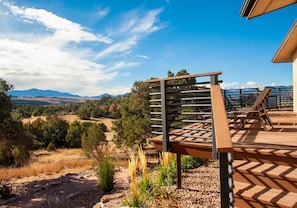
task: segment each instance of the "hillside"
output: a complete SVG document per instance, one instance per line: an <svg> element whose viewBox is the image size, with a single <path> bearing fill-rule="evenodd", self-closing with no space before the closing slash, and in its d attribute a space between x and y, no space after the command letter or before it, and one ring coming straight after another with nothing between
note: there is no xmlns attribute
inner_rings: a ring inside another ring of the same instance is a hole
<svg viewBox="0 0 297 208"><path fill-rule="evenodd" d="M109 96L114 97L114 96L107 93L95 96L85 96L75 95L67 92L63 92L51 90L44 90L32 88L33 89L23 90L12 90L7 93L13 97L58 97L77 98L100 98L104 96Z"/></svg>
<svg viewBox="0 0 297 208"><path fill-rule="evenodd" d="M33 89L25 90L13 90L8 92L9 95L12 96L12 103L15 104L20 104L41 105L51 105L68 104L72 104L83 103L87 101L85 100L93 100L102 98L103 96L107 96L114 97L114 96L106 93L96 96L91 96L91 97L75 95L67 92L62 92L51 90L43 90L32 88Z"/></svg>

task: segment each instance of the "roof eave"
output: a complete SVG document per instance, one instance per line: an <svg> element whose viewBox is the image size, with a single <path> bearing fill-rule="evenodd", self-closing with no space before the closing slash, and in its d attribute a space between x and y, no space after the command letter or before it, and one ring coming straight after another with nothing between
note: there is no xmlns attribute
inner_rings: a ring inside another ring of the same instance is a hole
<svg viewBox="0 0 297 208"><path fill-rule="evenodd" d="M273 63L279 63L288 62L292 62L293 60L293 55L294 53L297 49L297 21L296 19L294 23L287 34L284 39L274 56L272 60ZM292 43L293 41L293 45ZM294 43L295 41L295 45Z"/></svg>
<svg viewBox="0 0 297 208"><path fill-rule="evenodd" d="M285 1L273 0L244 0L244 2L241 9L240 14L243 17L247 17L245 18L250 19L269 13L275 11L293 4L297 3L297 0L289 0Z"/></svg>
<svg viewBox="0 0 297 208"><path fill-rule="evenodd" d="M243 17L247 17L251 11L254 5L256 0L244 0L243 4L240 11L240 15Z"/></svg>

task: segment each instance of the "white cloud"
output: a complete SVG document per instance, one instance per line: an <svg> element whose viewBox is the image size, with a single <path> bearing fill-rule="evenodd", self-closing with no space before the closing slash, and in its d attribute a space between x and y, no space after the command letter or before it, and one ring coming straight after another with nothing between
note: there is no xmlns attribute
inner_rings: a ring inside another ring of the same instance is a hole
<svg viewBox="0 0 297 208"><path fill-rule="evenodd" d="M263 85L258 83L254 81L247 81L246 83L242 83L234 82L226 83L224 82L220 84L222 89L236 89L253 88L263 88Z"/></svg>
<svg viewBox="0 0 297 208"><path fill-rule="evenodd" d="M112 71L118 69L137 66L140 64L136 62L129 62L121 61L119 62L114 63L110 66L107 66L106 69L110 71Z"/></svg>
<svg viewBox="0 0 297 208"><path fill-rule="evenodd" d="M106 16L110 13L110 8L107 7L105 8L101 10L102 9L98 10L97 14L98 16L98 17L102 18Z"/></svg>
<svg viewBox="0 0 297 208"><path fill-rule="evenodd" d="M245 85L246 87L251 88L257 87L260 85L256 82L252 81L248 81Z"/></svg>
<svg viewBox="0 0 297 208"><path fill-rule="evenodd" d="M136 55L137 58L148 59L150 59L150 57L146 55Z"/></svg>
<svg viewBox="0 0 297 208"><path fill-rule="evenodd" d="M1 71L3 76L10 80L11 83L22 83L15 86L23 89L35 87L35 88L48 89L50 88L55 90L64 89L62 90L71 89L71 92L92 94L94 90L85 92L85 87L89 85L93 87L95 86L101 81L111 80L117 76L117 72L111 72L105 73L106 67L105 65L100 64L75 56L75 54L68 53L52 47L45 47L31 43L23 43L18 41L4 40L0 40L0 53Z"/></svg>
<svg viewBox="0 0 297 208"><path fill-rule="evenodd" d="M115 87L115 88L104 90L108 93L114 95L124 94L131 91L131 88L129 87Z"/></svg>
<svg viewBox="0 0 297 208"><path fill-rule="evenodd" d="M83 28L78 24L56 15L43 9L27 8L22 8L5 2L5 4L10 10L13 14L21 18L25 21L29 21L33 24L34 22L38 22L44 26L48 29L54 31L54 39L77 42L84 41L95 41L107 43L111 43L112 41L111 39L102 35L96 35L90 32Z"/></svg>
<svg viewBox="0 0 297 208"><path fill-rule="evenodd" d="M131 76L130 69L141 64L132 60L136 57L146 59L150 57L144 55L140 56L130 55L141 39L147 36L147 35L160 29L162 27L156 25L157 21L157 15L163 10L152 10L141 16L137 13L129 12L127 17L135 14L129 23L121 18L113 30L117 32L108 37L101 34L97 34L81 25L70 20L57 15L44 9L27 8L12 4L8 1L0 0L0 19L6 25L0 31L0 64L1 77L6 79L18 89L26 89L33 88L59 90L81 95L97 95L107 92L113 94L121 94L130 91L129 87L122 87L115 85L114 89L105 89L100 85L123 76ZM102 18L109 14L110 10L107 7L98 11L97 16ZM129 32L122 30L125 24L129 24ZM21 31L16 25L21 26ZM5 20L2 18L5 14ZM30 30L34 27L34 31ZM8 24L11 22L15 24Z"/></svg>
<svg viewBox="0 0 297 208"><path fill-rule="evenodd" d="M124 52L130 49L137 44L137 36L133 36L123 41L118 42L105 49L97 54L96 58L100 58L114 53Z"/></svg>
<svg viewBox="0 0 297 208"><path fill-rule="evenodd" d="M224 82L220 84L221 88L224 89L235 89L240 88L240 86L238 82L234 82L226 83L228 82Z"/></svg>
<svg viewBox="0 0 297 208"><path fill-rule="evenodd" d="M162 9L156 9L148 12L145 16L138 19L138 21L135 21L135 23L131 31L131 33L151 33L156 31L160 29L162 27L154 24L157 22L157 17L162 11Z"/></svg>
<svg viewBox="0 0 297 208"><path fill-rule="evenodd" d="M135 10L127 14L123 17L124 21L122 25L113 35L118 36L119 40L116 41L105 49L97 54L96 58L101 58L112 54L121 53L129 50L136 45L137 45L140 40L150 34L163 28L165 26L160 26L156 25L158 22L157 16L162 12L162 9L156 9L148 12L144 15L139 14L139 12Z"/></svg>

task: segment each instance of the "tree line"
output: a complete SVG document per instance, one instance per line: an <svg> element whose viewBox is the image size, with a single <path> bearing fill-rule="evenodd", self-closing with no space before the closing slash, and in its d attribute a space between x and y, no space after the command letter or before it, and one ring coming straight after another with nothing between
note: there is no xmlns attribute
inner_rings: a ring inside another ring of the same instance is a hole
<svg viewBox="0 0 297 208"><path fill-rule="evenodd" d="M74 115L78 115L79 118L83 120L88 120L91 118L97 118L102 117L116 119L120 117L121 102L125 98L121 96L114 97L110 96L104 96L97 100L88 100L84 103L80 104L73 104L51 105L41 105L19 104L13 104L13 116L18 119L27 118L33 116L60 116L72 114Z"/></svg>
<svg viewBox="0 0 297 208"><path fill-rule="evenodd" d="M55 106L41 107L19 106L13 109L10 96L6 93L14 87L6 81L0 78L0 166L9 166L11 165L20 166L26 163L29 158L29 150L46 149L51 150L57 148L77 148L81 147L88 152L88 146L98 144L98 141L104 141L107 128L104 124L98 124L91 122L84 122L76 121L69 123L58 116L69 114L76 114L82 119L86 120L92 117L104 117L115 118L112 128L115 132L113 141L118 147L123 146L133 147L146 145L151 134L150 108L149 105L149 87L148 83L140 81L136 81L131 89L131 93L124 97L119 97L115 98L109 97L102 97L100 100L90 101L80 105L74 104ZM23 124L20 119L33 115L41 115L46 115L46 120L38 119L30 123ZM175 74L169 71L168 76L176 76L189 74L186 70L182 70ZM189 82L189 80L184 80L181 82Z"/></svg>
<svg viewBox="0 0 297 208"><path fill-rule="evenodd" d="M58 148L76 148L85 147L86 150L91 141L95 139L105 140L105 132L107 131L107 127L102 123L76 121L69 123L65 120L55 115L48 115L45 120L38 118L37 120L23 124L19 117L15 115L10 96L6 93L14 87L10 84L7 81L0 78L0 166L5 167L13 165L17 167L26 164L30 156L30 150L44 149L51 150Z"/></svg>

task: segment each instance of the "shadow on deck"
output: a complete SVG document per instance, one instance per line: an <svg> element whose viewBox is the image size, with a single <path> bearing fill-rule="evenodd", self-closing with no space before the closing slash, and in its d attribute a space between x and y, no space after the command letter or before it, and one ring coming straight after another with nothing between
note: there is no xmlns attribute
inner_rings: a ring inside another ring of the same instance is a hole
<svg viewBox="0 0 297 208"><path fill-rule="evenodd" d="M284 111L273 111L268 113L275 127L269 131L264 130L259 122L254 120L246 125L244 129L234 129L233 126L232 120L229 120L230 132L231 137L234 149L241 148L270 149L274 149L280 152L282 149L289 150L297 150L297 114L292 112ZM186 128L173 131L174 135L169 136L169 140L171 147L171 151L177 153L186 154L194 156L205 156L205 158L212 158L211 154L212 142L208 138L212 137L212 131L208 132L190 129L200 129L209 124L198 123L190 125ZM150 139L159 151L162 151L162 134ZM192 149L196 149L196 148L207 151L201 154L193 152Z"/></svg>
<svg viewBox="0 0 297 208"><path fill-rule="evenodd" d="M218 77L222 72L207 73L157 79L147 81L151 85L150 101L152 134L159 135L150 139L158 151L166 151L176 153L177 157L177 186L181 189L181 154L219 160L220 178L220 191L221 207L297 207L297 139L296 135L297 129L297 115L291 112L269 112L270 121L270 129L266 128L266 123L259 119L263 112L256 111L256 119L247 116L242 124L234 129L234 114L227 115ZM290 191L282 187L294 187ZM265 104L260 104L263 109ZM272 169L277 173L271 173ZM251 163L253 168L250 168Z"/></svg>

